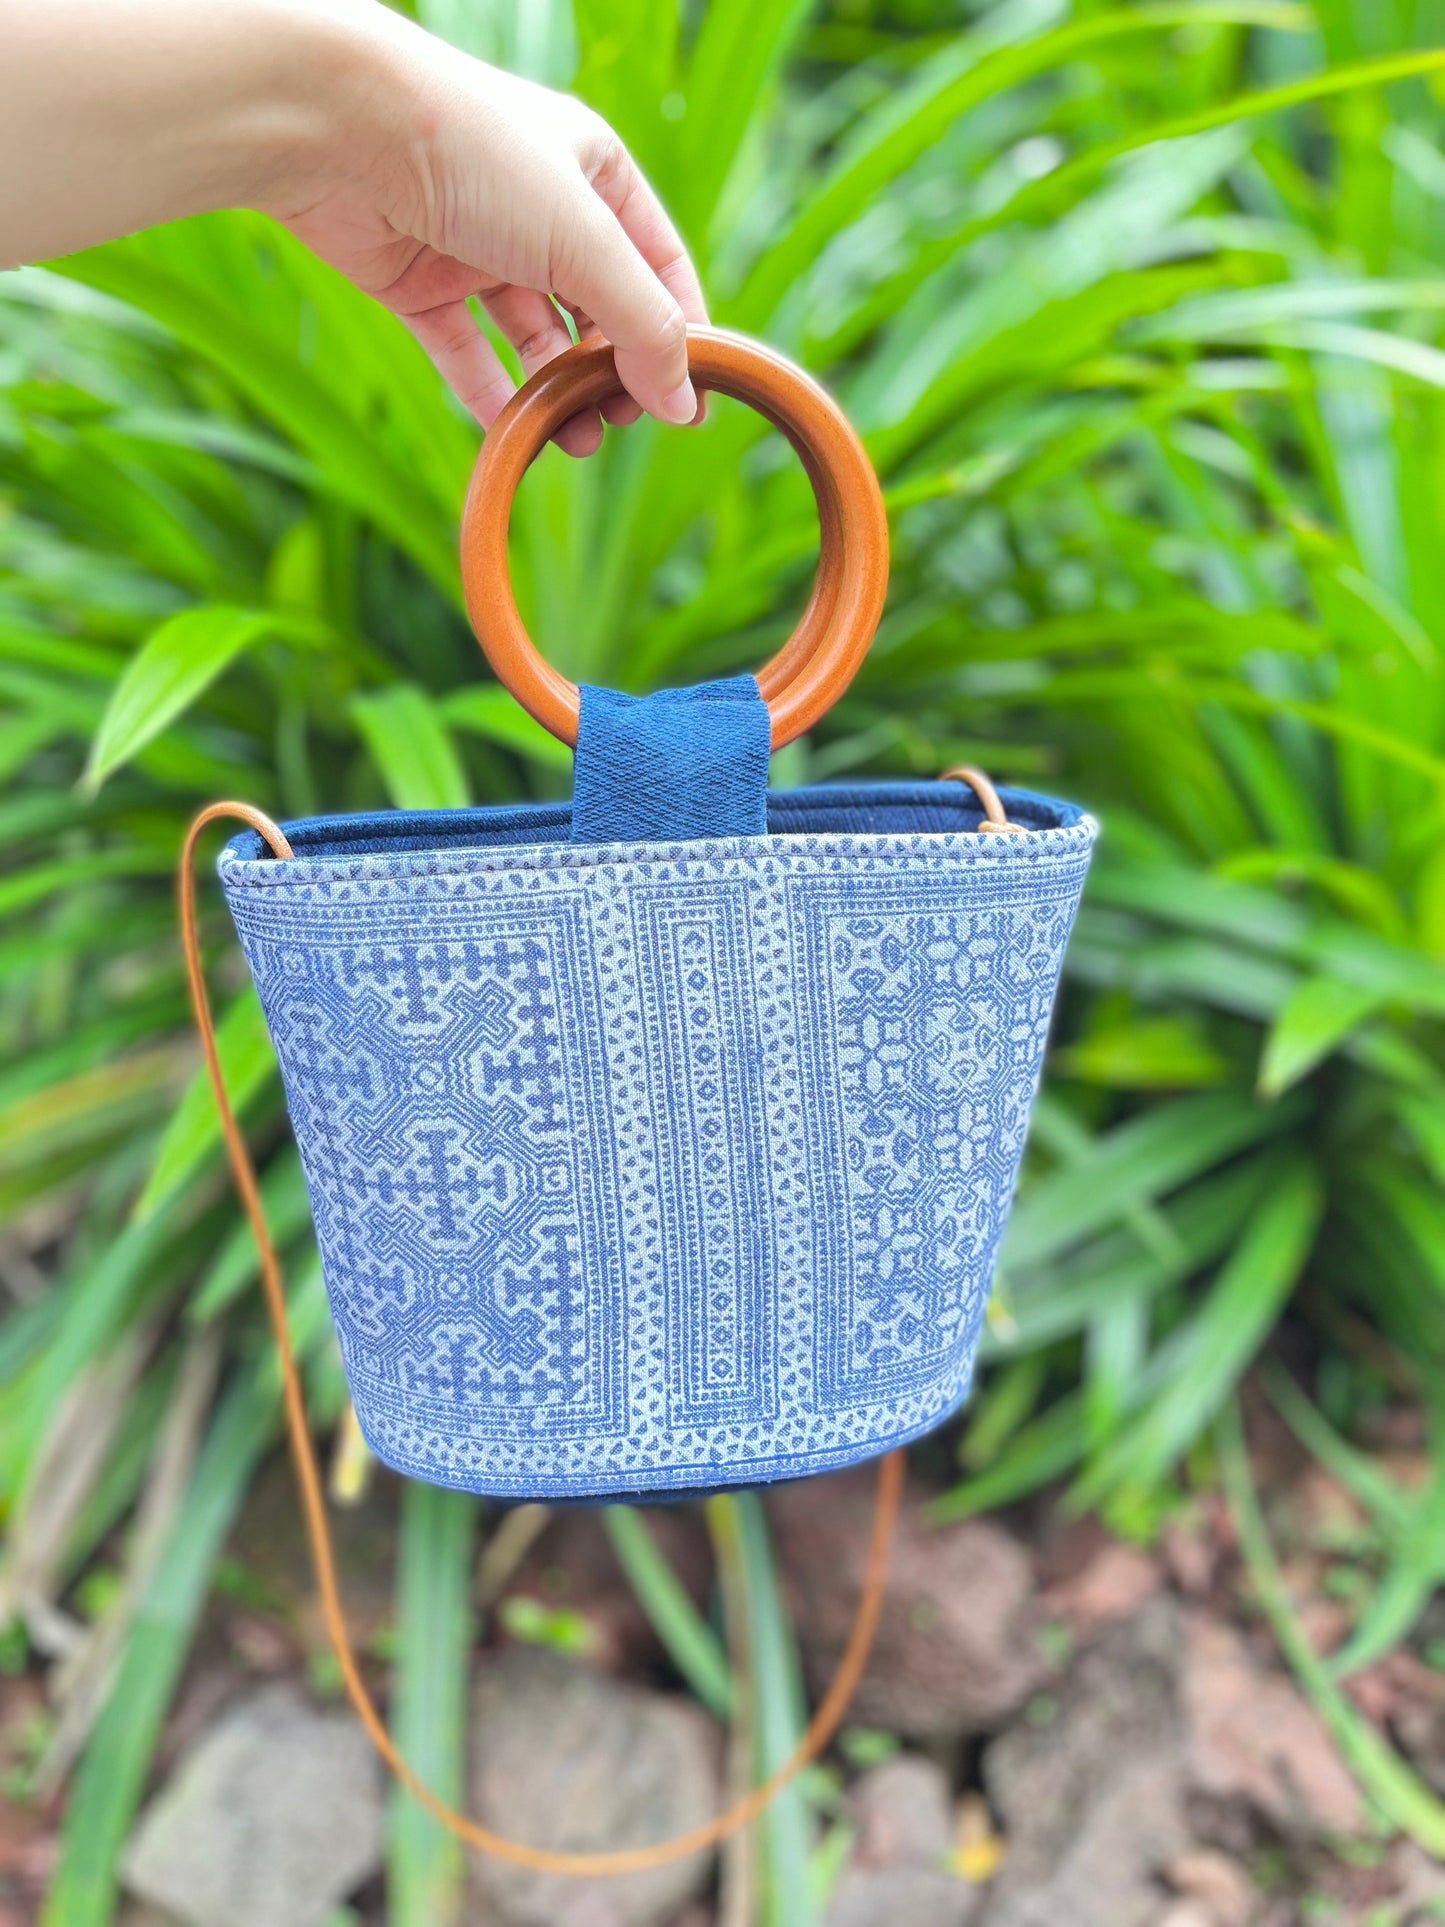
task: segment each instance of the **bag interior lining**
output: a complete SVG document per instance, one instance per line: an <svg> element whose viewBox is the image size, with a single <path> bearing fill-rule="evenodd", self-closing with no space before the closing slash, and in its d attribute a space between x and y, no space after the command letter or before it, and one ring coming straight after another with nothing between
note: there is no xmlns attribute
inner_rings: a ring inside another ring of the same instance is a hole
<svg viewBox="0 0 1445 1927"><path fill-rule="evenodd" d="M568 843L571 829L571 802L549 802L442 811L397 811L306 819L282 825L297 855L316 858L471 850ZM768 834L911 835L976 831L984 815L972 790L963 782L934 782L820 786L768 793ZM1010 820L1036 830L1070 828L1083 820L1078 807L1027 791L1006 789L999 792ZM230 854L247 861L270 857L259 835L247 830L231 841Z"/></svg>

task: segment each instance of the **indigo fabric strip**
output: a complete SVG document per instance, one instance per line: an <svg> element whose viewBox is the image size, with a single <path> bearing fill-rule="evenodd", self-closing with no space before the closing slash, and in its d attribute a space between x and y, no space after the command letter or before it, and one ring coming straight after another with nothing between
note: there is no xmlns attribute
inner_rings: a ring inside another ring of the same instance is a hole
<svg viewBox="0 0 1445 1927"><path fill-rule="evenodd" d="M571 840L575 843L657 842L766 834L766 798L771 722L755 678L749 675L637 698L583 684L575 772Z"/></svg>

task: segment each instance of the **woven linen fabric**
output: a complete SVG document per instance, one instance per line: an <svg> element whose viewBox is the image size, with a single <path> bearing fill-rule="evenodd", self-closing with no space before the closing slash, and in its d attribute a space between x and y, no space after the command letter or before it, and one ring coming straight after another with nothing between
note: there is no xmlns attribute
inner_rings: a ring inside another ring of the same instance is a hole
<svg viewBox="0 0 1445 1927"><path fill-rule="evenodd" d="M931 1429L965 1396L997 1249L1017 1175L1061 962L1095 831L1071 806L1005 793L1025 835L983 836L971 793L945 782L770 797L768 836L600 850L569 842L565 805L288 824L297 856L273 862L247 831L222 854L221 875L279 1055L347 1374L367 1442L397 1470L437 1483L522 1499L670 1493L799 1476L866 1458Z"/></svg>
<svg viewBox="0 0 1445 1927"><path fill-rule="evenodd" d="M665 690L640 698L583 684L575 765L571 840L580 843L649 842L760 835L766 831L766 795L772 724L755 677L748 675L685 688Z"/></svg>

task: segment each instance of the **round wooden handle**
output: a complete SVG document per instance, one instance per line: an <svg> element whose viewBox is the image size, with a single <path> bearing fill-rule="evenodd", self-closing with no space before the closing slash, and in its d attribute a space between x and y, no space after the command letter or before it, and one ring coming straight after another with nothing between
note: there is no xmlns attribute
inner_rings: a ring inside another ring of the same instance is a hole
<svg viewBox="0 0 1445 1927"><path fill-rule="evenodd" d="M818 384L775 351L744 337L714 328L689 329L689 370L696 385L746 401L784 433L800 456L815 491L820 523L820 559L812 594L796 631L757 676L770 713L774 749L805 732L843 693L866 653L882 611L888 579L888 531L881 491L863 446L838 407ZM592 339L554 359L519 390L490 429L472 477L462 518L461 561L468 612L482 647L498 678L530 714L561 739L575 746L580 712L579 688L540 658L525 628L511 588L507 546L513 496L527 468L557 429L574 414L622 391L610 343Z"/></svg>

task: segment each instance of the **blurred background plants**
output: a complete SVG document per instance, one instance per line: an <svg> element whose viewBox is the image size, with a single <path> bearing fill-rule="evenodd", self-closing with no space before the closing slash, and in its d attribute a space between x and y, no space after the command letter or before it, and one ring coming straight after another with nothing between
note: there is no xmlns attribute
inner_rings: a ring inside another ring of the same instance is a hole
<svg viewBox="0 0 1445 1927"><path fill-rule="evenodd" d="M1011 1501L1057 1479L1119 1530L1146 1538L1224 1468L1241 1505L1249 1487L1227 1422L1254 1361L1285 1420L1369 1508L1376 1551L1346 1649L1306 1683L1351 1731L1338 1681L1407 1634L1445 1570L1445 1456L1422 1491L1383 1481L1351 1436L1402 1385L1445 1427L1445 690L1437 640L1445 631L1445 219L1439 0L963 1L418 0L420 18L478 54L580 92L611 119L672 203L721 322L767 336L827 379L866 438L890 497L896 580L867 669L815 738L778 758L777 782L937 771L958 760L1087 801L1108 825L1070 961L1055 1047L971 1411L924 1456L940 1519ZM254 1253L229 1196L188 1030L170 881L183 824L200 800L234 793L279 814L566 794L569 759L491 683L460 610L454 527L477 440L405 333L261 218L237 212L179 224L0 283L0 1030L0 1492L9 1543L0 1589L7 1656L55 1659L59 1713L38 1743L34 1788L74 1775L49 1920L80 1927L112 1918L119 1856L230 1525L279 1429L278 1382L256 1311ZM816 531L806 485L787 451L739 407L715 404L702 431L627 430L586 465L549 453L529 476L514 522L513 568L535 635L569 674L639 689L753 665L777 645L805 593ZM460 1779L459 1695L478 1507L414 1487L404 1493L392 1714L417 1764L443 1784ZM319 1429L334 1427L345 1398L269 1045L214 895L206 915L228 1070L262 1160ZM798 1695L761 1512L745 1499L710 1517L760 1668L759 1766L790 1746ZM623 1512L613 1540L684 1678L715 1712L729 1705L727 1657ZM446 1922L460 1875L422 1815L397 1803L388 1866L393 1922ZM806 1920L812 1817L801 1794L771 1822L763 1874L768 1920ZM1440 1811L1368 1746L1352 1758L1390 1817L1439 1842ZM1289 1602L1264 1586L1287 1646Z"/></svg>

